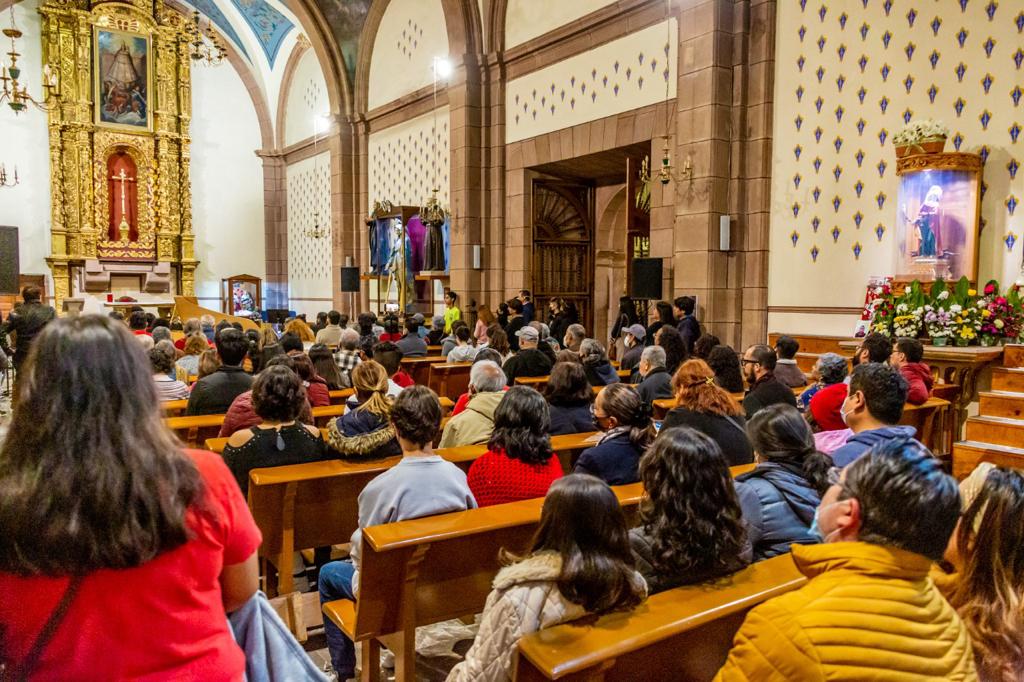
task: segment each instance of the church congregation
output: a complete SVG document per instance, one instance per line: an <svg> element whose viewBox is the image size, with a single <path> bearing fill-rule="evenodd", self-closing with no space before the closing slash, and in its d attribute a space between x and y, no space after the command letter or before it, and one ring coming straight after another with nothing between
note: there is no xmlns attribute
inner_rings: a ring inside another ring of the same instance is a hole
<svg viewBox="0 0 1024 682"><path fill-rule="evenodd" d="M732 682L839 680L1024 682L1024 211L1024 5L1004 0L210 0L0 0L5 55L0 63L0 680L182 680L472 682L567 680Z"/></svg>

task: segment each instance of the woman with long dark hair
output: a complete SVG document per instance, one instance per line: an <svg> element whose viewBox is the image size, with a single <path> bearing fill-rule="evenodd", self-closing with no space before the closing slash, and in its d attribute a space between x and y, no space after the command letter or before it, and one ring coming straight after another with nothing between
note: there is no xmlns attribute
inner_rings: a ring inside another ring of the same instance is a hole
<svg viewBox="0 0 1024 682"><path fill-rule="evenodd" d="M664 327L675 327L675 320L671 304L665 301L659 301L655 307L656 320L646 328L645 345L655 345L655 336L658 331Z"/></svg>
<svg viewBox="0 0 1024 682"><path fill-rule="evenodd" d="M593 402L593 390L588 381L582 363L577 362L557 362L553 367L544 391L544 396L549 406L550 414L550 435L557 435L588 432L594 428L591 412L591 406Z"/></svg>
<svg viewBox="0 0 1024 682"><path fill-rule="evenodd" d="M753 451L745 430L745 421L741 405L715 383L714 375L709 366L702 360L695 359L684 362L673 377L672 386L677 405L666 414L662 428L685 426L698 430L717 443L730 466L748 464L753 461Z"/></svg>
<svg viewBox="0 0 1024 682"><path fill-rule="evenodd" d="M809 544L817 541L808 532L821 498L829 486L828 473L832 460L816 450L810 426L795 407L778 403L758 411L747 425L747 432L754 449L757 464L754 470L736 478L737 486L744 486L756 494L758 506L744 510L756 562L788 552L792 543Z"/></svg>
<svg viewBox="0 0 1024 682"><path fill-rule="evenodd" d="M512 354L507 335L501 327L496 324L488 327L487 334L489 341L488 347L498 352L502 358L502 363L510 358Z"/></svg>
<svg viewBox="0 0 1024 682"><path fill-rule="evenodd" d="M741 394L744 390L744 386L740 364L739 357L734 349L727 345L719 345L712 349L708 356L707 363L715 375L715 382L728 393L735 394Z"/></svg>
<svg viewBox="0 0 1024 682"><path fill-rule="evenodd" d="M345 387L342 376L337 364L334 359L334 354L326 344L316 343L309 350L308 356L313 365L315 373L325 382L329 391L339 390Z"/></svg>
<svg viewBox="0 0 1024 682"><path fill-rule="evenodd" d="M1024 520L1024 473L1017 469L1001 468L986 463L979 466L960 486L965 509L944 556L955 571L949 576L933 570L936 583L967 627L974 650L979 679L985 682L1017 682L1024 679Z"/></svg>
<svg viewBox="0 0 1024 682"><path fill-rule="evenodd" d="M242 606L258 589L257 549L262 539L230 471L219 456L203 451L184 450L164 423L143 349L124 325L107 317L86 315L52 321L37 337L20 375L10 430L0 449L0 657L12 679L122 679L146 677L221 680L241 679L246 662L228 627L225 614Z"/></svg>
<svg viewBox="0 0 1024 682"><path fill-rule="evenodd" d="M468 485L480 507L544 496L552 483L563 475L562 467L550 444L548 405L535 389L523 386L514 386L505 393L495 411L493 432L488 443L488 452L474 461L467 474Z"/></svg>
<svg viewBox="0 0 1024 682"><path fill-rule="evenodd" d="M513 656L518 640L527 634L587 615L630 610L646 599L646 585L635 569L630 550L625 517L616 496L605 483L591 476L571 475L554 481L545 497L539 526L528 554L521 558L502 552L502 559L508 563L496 576L481 617L479 631L464 660L452 669L446 682L503 682L511 678Z"/></svg>
<svg viewBox="0 0 1024 682"><path fill-rule="evenodd" d="M642 400L633 386L619 383L605 387L598 395L592 409L594 428L604 433L597 445L582 452L575 465L574 472L592 474L612 485L633 483L639 480L638 468L639 460L656 436L652 418L652 407Z"/></svg>
<svg viewBox="0 0 1024 682"><path fill-rule="evenodd" d="M309 356L303 353L296 353L292 355L294 362L295 372L303 382L309 404L313 407L321 407L330 405L329 390L326 381L318 375Z"/></svg>
<svg viewBox="0 0 1024 682"><path fill-rule="evenodd" d="M641 526L630 531L630 541L638 569L644 575L652 593L682 585L706 581L733 573L751 562L751 548L746 536L741 507L728 467L717 445L705 435L693 429L681 427L664 430L640 463L640 477L644 484L645 497L641 504Z"/></svg>
<svg viewBox="0 0 1024 682"><path fill-rule="evenodd" d="M664 326L656 333L655 344L663 348L666 356L666 368L670 373L674 374L681 364L688 359L688 354L685 343L677 329L671 326Z"/></svg>
<svg viewBox="0 0 1024 682"><path fill-rule="evenodd" d="M712 334L705 333L698 338L694 344L692 356L694 358L707 361L711 351L721 343L718 337Z"/></svg>
<svg viewBox="0 0 1024 682"><path fill-rule="evenodd" d="M272 365L259 374L253 385L251 400L253 410L260 420L259 424L232 434L222 454L244 495L248 492L249 474L252 469L320 461L327 457L326 448L320 432L315 426L304 424L298 419L306 403L306 392L300 379L295 372L283 365Z"/></svg>

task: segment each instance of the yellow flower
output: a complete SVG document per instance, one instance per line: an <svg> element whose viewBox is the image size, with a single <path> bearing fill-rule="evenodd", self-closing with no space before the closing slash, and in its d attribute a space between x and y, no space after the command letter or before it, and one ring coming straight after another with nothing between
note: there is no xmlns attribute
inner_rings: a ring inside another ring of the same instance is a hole
<svg viewBox="0 0 1024 682"><path fill-rule="evenodd" d="M967 293L968 293L969 296L975 296L977 293L978 292L974 289L969 289Z"/></svg>
<svg viewBox="0 0 1024 682"><path fill-rule="evenodd" d="M991 317L992 313L988 310L984 310L982 313L983 318L986 318Z"/></svg>

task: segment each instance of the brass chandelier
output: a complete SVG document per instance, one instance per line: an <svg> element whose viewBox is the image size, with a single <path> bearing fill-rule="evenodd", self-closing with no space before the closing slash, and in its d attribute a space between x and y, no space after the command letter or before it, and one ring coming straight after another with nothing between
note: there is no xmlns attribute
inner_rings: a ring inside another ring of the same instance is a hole
<svg viewBox="0 0 1024 682"><path fill-rule="evenodd" d="M59 84L57 74L49 64L44 65L42 83L44 93L42 100L37 100L28 92L27 85L20 81L22 68L18 66L18 60L22 55L17 49L17 41L24 35L15 25L13 2L10 9L10 26L2 30L3 35L11 40L11 49L6 53L10 61L6 65L0 59L0 104L6 103L17 115L26 109L30 103L42 111L47 111L59 98Z"/></svg>
<svg viewBox="0 0 1024 682"><path fill-rule="evenodd" d="M207 20L205 31L201 24L199 11L194 10L187 30L190 36L191 53L190 57L193 62L210 66L218 66L226 57L226 49Z"/></svg>

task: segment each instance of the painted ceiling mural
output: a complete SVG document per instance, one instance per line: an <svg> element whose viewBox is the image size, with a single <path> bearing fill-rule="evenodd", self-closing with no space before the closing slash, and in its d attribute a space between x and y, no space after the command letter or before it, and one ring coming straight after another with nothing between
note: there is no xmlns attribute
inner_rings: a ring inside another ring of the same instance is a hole
<svg viewBox="0 0 1024 682"><path fill-rule="evenodd" d="M256 36L272 69L283 39L294 26L285 16L264 0L232 0L232 4L236 7Z"/></svg>
<svg viewBox="0 0 1024 682"><path fill-rule="evenodd" d="M341 50L349 77L349 83L355 83L355 69L359 46L360 34L368 13L371 0L315 0L317 6L323 14L331 28L334 37Z"/></svg>

